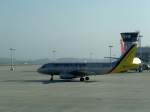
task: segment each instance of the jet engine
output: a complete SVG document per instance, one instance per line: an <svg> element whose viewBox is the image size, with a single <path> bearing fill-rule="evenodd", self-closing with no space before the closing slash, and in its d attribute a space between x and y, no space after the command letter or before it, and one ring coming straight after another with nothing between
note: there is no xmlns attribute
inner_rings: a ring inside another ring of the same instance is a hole
<svg viewBox="0 0 150 112"><path fill-rule="evenodd" d="M63 79L70 79L75 78L75 76L71 74L60 74L60 78Z"/></svg>

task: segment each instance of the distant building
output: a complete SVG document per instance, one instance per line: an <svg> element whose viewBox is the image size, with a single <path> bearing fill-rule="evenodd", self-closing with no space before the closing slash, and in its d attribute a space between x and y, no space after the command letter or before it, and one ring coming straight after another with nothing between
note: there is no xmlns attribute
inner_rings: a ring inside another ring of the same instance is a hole
<svg viewBox="0 0 150 112"><path fill-rule="evenodd" d="M136 43L137 45L139 42L139 32L123 32L125 33L121 33L121 37L124 43L124 50L127 51L131 46L132 45Z"/></svg>
<svg viewBox="0 0 150 112"><path fill-rule="evenodd" d="M127 51L131 46L132 45L135 43L138 45L137 55L136 56L140 58L144 63L150 63L150 47L142 47L140 41L140 33L138 32L123 32L125 33L121 33L121 40L123 41L123 45L121 41L121 53Z"/></svg>
<svg viewBox="0 0 150 112"><path fill-rule="evenodd" d="M150 63L150 47L146 46L148 47L139 47L137 51L137 57L138 57L145 63Z"/></svg>

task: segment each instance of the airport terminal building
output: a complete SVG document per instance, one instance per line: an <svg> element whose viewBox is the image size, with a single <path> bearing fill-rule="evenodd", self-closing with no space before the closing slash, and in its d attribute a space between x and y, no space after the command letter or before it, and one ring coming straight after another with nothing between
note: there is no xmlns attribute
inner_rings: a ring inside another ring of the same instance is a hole
<svg viewBox="0 0 150 112"><path fill-rule="evenodd" d="M141 46L141 42L139 41L141 41L140 34L139 32L124 32L122 33L121 34L121 39L123 40L124 44L124 49L125 51L129 49L131 46L131 45L135 43L138 44L137 57L139 57L142 61L142 62L146 63L150 63L150 46L146 46L146 47Z"/></svg>
<svg viewBox="0 0 150 112"><path fill-rule="evenodd" d="M138 57L145 63L150 63L150 47L146 46L148 47L139 47L137 53L137 57Z"/></svg>

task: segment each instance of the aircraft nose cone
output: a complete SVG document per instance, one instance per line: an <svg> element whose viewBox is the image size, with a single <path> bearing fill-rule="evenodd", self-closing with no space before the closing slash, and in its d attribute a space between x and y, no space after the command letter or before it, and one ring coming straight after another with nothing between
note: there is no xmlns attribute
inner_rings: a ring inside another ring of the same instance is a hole
<svg viewBox="0 0 150 112"><path fill-rule="evenodd" d="M41 68L38 68L37 71L38 73L42 73L42 72Z"/></svg>

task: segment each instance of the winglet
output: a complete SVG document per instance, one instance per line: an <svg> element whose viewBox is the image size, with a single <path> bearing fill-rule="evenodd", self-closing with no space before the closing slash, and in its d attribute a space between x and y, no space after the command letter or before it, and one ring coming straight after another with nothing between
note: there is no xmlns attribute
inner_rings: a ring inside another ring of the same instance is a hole
<svg viewBox="0 0 150 112"><path fill-rule="evenodd" d="M133 44L126 52L118 61L115 65L108 73L117 73L126 71L133 68L133 60L135 56L137 49L137 44Z"/></svg>

